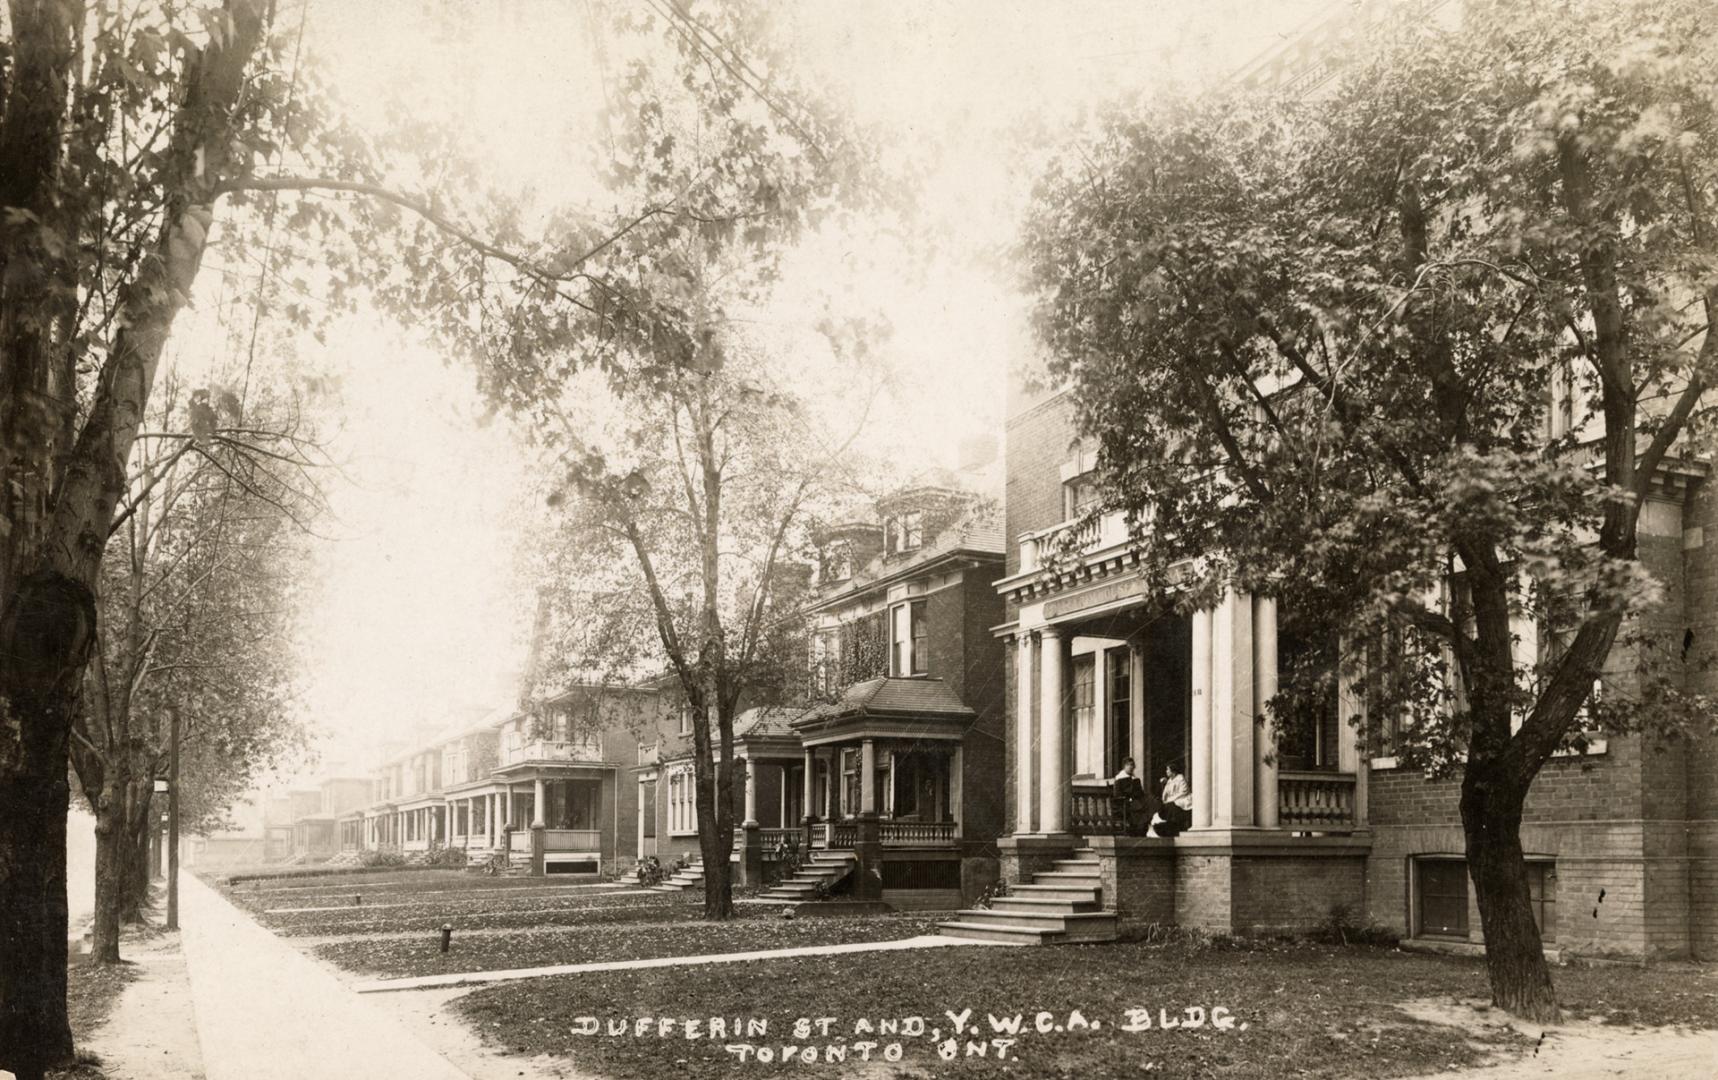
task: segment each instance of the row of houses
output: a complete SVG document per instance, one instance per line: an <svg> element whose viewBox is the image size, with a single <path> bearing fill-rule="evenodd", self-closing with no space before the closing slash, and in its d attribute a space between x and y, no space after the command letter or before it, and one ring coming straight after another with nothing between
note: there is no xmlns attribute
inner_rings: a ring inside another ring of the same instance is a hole
<svg viewBox="0 0 1718 1080"><path fill-rule="evenodd" d="M1288 645L1274 599L1230 593L1211 609L1182 614L1143 587L1135 547L1119 515L1091 519L1092 456L1064 393L1014 400L1000 470L975 453L962 470L893 494L868 515L819 530L819 562L806 610L810 692L803 699L744 709L735 729L737 879L757 884L787 848L838 851L870 847L870 898L905 907L955 908L1004 879L1015 892L1107 917L1105 928L1169 922L1228 932L1302 931L1341 917L1383 924L1412 939L1458 948L1479 943L1479 921L1464 866L1457 783L1431 781L1361 742L1347 700L1334 723L1292 746L1277 746L1259 722ZM639 857L690 858L698 848L688 718L666 692L649 686L572 686L534 708L473 713L389 757L366 781L330 780L293 826L292 852L323 855L393 847L415 858L445 847L547 873L625 872ZM1569 956L1665 957L1718 954L1718 750L1708 741L1661 748L1637 736L1610 736L1549 764L1533 790L1523 828L1536 909L1548 946ZM1718 561L1704 536L1718 525L1718 504L1703 462L1673 462L1642 517L1641 557L1666 587L1665 616L1701 641L1718 634ZM1192 827L1175 838L1129 835L1107 782L1130 757L1150 783L1169 761L1182 762L1193 791ZM1687 689L1712 693L1718 675L1690 665ZM1079 554L1071 564L1039 556L1052 548Z"/></svg>

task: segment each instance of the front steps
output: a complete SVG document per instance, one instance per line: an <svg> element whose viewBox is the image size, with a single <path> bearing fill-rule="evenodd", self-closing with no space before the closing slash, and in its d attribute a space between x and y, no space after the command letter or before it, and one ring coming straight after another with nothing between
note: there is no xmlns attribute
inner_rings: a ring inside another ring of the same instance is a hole
<svg viewBox="0 0 1718 1080"><path fill-rule="evenodd" d="M702 889L704 879L704 870L701 856L694 856L690 865L675 872L664 881L656 885L647 887L653 891L679 893L694 889Z"/></svg>
<svg viewBox="0 0 1718 1080"><path fill-rule="evenodd" d="M1006 895L995 897L990 908L965 909L956 913L956 920L937 924L943 935L967 939L1030 945L1114 941L1117 936L1117 913L1102 909L1102 885L1097 854L1090 849L1077 849L1071 858L1057 860L1052 870L1034 875L1033 883L1014 886Z"/></svg>
<svg viewBox="0 0 1718 1080"><path fill-rule="evenodd" d="M758 898L765 901L794 902L816 900L819 883L831 888L850 873L857 860L851 851L813 850L810 861L803 864L793 876L762 892Z"/></svg>

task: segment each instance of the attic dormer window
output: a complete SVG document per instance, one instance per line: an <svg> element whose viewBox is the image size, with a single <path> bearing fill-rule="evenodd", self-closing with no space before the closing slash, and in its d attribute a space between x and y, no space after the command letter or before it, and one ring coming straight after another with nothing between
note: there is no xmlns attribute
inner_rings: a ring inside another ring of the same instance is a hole
<svg viewBox="0 0 1718 1080"><path fill-rule="evenodd" d="M831 542L823 551L823 579L826 583L846 580L853 575L853 561L851 544L846 540Z"/></svg>
<svg viewBox="0 0 1718 1080"><path fill-rule="evenodd" d="M921 511L910 511L887 519L885 524L887 553L892 555L905 553L918 549L923 544L923 515Z"/></svg>

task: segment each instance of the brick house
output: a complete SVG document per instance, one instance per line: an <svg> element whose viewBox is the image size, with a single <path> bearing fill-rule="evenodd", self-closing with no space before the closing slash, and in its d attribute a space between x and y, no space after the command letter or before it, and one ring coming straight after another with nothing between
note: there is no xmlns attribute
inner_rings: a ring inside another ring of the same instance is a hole
<svg viewBox="0 0 1718 1080"><path fill-rule="evenodd" d="M361 811L361 844L366 850L395 849L418 859L446 846L461 849L471 861L499 854L535 873L595 873L628 867L637 859L635 785L621 776L633 763L641 727L655 723L656 695L651 690L574 685L531 709L468 710L466 716L384 762L372 777L374 801Z"/></svg>
<svg viewBox="0 0 1718 1080"><path fill-rule="evenodd" d="M1080 523L1093 495L1091 459L1064 393L1015 402L1007 428L1007 567L997 587L1007 602L1007 771L1008 834L1000 840L1004 875L1020 884L1042 871L1083 872L1122 924L1174 923L1225 932L1303 930L1328 920L1337 906L1433 947L1477 948L1483 938L1463 858L1458 782L1435 782L1363 750L1352 723L1355 698L1340 694L1334 721L1300 745L1275 747L1256 721L1275 689L1278 664L1296 645L1271 597L1229 594L1216 608L1178 616L1162 596L1147 595L1120 515ZM1548 947L1567 956L1647 958L1718 956L1718 745L1710 738L1666 749L1636 736L1614 736L1546 764L1529 796L1521 837L1529 859L1535 909ZM1718 502L1703 462L1667 463L1640 522L1640 557L1665 586L1665 604L1647 616L1690 644L1718 639L1718 553L1705 539L1718 525ZM1131 755L1154 793L1166 760L1183 760L1193 792L1193 827L1175 839L1122 835L1104 781ZM1079 555L1071 568L1042 566L1039 553L1052 543L1071 543ZM1690 691L1718 691L1718 674L1689 662L1683 680ZM1628 677L1620 648L1607 678ZM1524 624L1516 634L1531 651L1537 629Z"/></svg>
<svg viewBox="0 0 1718 1080"><path fill-rule="evenodd" d="M1001 651L991 629L1003 616L994 582L1002 571L1002 521L989 490L994 453L974 447L964 471L894 493L878 502L876 521L849 521L820 530L820 578L808 606L813 703L790 723L802 747L801 783L813 851L862 850L857 894L901 907L949 906L976 898L997 876L995 840L1004 824L997 779L1003 766Z"/></svg>

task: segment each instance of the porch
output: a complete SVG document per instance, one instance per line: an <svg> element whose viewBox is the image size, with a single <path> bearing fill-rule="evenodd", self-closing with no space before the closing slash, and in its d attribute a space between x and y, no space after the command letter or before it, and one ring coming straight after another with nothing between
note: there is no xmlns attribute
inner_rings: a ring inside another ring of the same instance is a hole
<svg viewBox="0 0 1718 1080"><path fill-rule="evenodd" d="M1309 926L1322 922L1336 904L1361 905L1367 849L1366 765L1353 724L1356 702L1347 685L1334 679L1332 697L1284 732L1268 721L1268 703L1277 691L1279 664L1302 663L1312 647L1280 621L1274 599L1230 591L1213 607L1178 616L1162 599L1146 597L1142 580L1124 575L1103 585L1047 594L1023 606L1012 632L1015 696L1009 750L1015 828L1002 842L1004 877L1018 886L1079 853L1101 871L1103 907L1130 921L1172 922L1228 931ZM1174 839L1142 835L1172 762L1190 786L1191 825ZM1130 757L1148 794L1145 816L1115 800L1111 780Z"/></svg>
<svg viewBox="0 0 1718 1080"><path fill-rule="evenodd" d="M803 802L807 809L799 842L807 853L854 853L853 894L859 900L881 900L898 907L954 906L963 897L966 856L975 855L964 834L963 780L967 768L965 740L976 716L942 680L931 678L878 678L850 686L836 702L815 706L794 723L802 742Z"/></svg>
<svg viewBox="0 0 1718 1080"><path fill-rule="evenodd" d="M459 803L469 804L463 819L471 833L466 843L468 851L507 852L515 859L529 859L533 873L599 873L605 862L616 857L613 829L604 830L603 821L615 811L615 770L605 766L552 763L533 759L523 764L505 765L495 771L495 777L449 797L457 817Z"/></svg>

